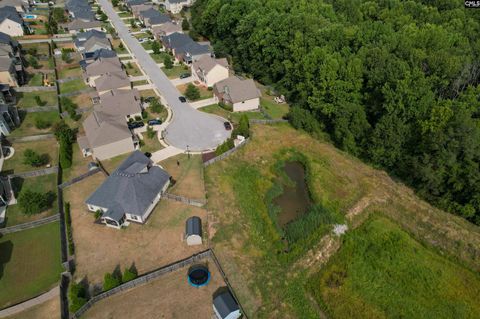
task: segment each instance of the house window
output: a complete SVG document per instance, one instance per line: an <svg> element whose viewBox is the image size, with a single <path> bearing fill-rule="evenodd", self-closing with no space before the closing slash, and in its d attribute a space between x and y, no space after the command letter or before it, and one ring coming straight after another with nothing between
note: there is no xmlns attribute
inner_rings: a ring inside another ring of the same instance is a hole
<svg viewBox="0 0 480 319"><path fill-rule="evenodd" d="M130 218L133 220L138 220L137 216L133 215L130 215Z"/></svg>

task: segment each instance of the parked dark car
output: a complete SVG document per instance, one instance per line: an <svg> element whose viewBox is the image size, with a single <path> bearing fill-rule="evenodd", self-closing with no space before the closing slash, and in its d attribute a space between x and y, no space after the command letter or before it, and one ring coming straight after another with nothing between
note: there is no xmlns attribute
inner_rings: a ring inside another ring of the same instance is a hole
<svg viewBox="0 0 480 319"><path fill-rule="evenodd" d="M128 123L128 128L130 129L134 129L139 128L144 126L144 123L142 122L130 122L132 123Z"/></svg>
<svg viewBox="0 0 480 319"><path fill-rule="evenodd" d="M231 130L232 128L231 124L229 123L231 122L224 122L224 126L226 130Z"/></svg>
<svg viewBox="0 0 480 319"><path fill-rule="evenodd" d="M157 125L161 125L162 123L162 121L157 119L152 119L154 120L149 120L148 123L148 125L152 126Z"/></svg>
<svg viewBox="0 0 480 319"><path fill-rule="evenodd" d="M180 96L179 99L182 103L186 103L187 100L186 99L184 96Z"/></svg>
<svg viewBox="0 0 480 319"><path fill-rule="evenodd" d="M180 79L184 79L189 77L192 75L189 73L184 73L179 76Z"/></svg>

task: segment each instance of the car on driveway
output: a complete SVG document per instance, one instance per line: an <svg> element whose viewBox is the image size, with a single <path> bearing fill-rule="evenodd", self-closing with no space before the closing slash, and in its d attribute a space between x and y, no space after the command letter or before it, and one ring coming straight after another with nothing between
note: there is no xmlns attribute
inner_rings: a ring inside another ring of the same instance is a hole
<svg viewBox="0 0 480 319"><path fill-rule="evenodd" d="M229 123L231 122L224 122L224 126L226 130L231 130L232 128L231 124Z"/></svg>
<svg viewBox="0 0 480 319"><path fill-rule="evenodd" d="M179 76L180 79L184 79L189 77L192 75L189 73L184 73Z"/></svg>
<svg viewBox="0 0 480 319"><path fill-rule="evenodd" d="M130 129L134 129L139 128L144 126L144 124L145 123L137 121L139 122L134 122L128 123L128 128Z"/></svg>
<svg viewBox="0 0 480 319"><path fill-rule="evenodd" d="M162 121L158 119L152 119L154 120L149 120L148 123L148 125L152 126L157 125L161 125L162 123Z"/></svg>
<svg viewBox="0 0 480 319"><path fill-rule="evenodd" d="M179 100L183 103L186 103L187 100L186 99L184 96L179 96Z"/></svg>

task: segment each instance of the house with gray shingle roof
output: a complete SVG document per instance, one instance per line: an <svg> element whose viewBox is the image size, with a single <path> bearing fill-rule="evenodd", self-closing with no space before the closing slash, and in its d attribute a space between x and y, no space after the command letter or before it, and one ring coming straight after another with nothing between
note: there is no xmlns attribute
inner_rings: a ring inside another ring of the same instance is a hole
<svg viewBox="0 0 480 319"><path fill-rule="evenodd" d="M149 9L142 11L140 11L138 15L140 20L144 23L146 27L150 27L149 28L154 26L163 24L171 21L170 17L161 13L157 10L153 8L149 8Z"/></svg>
<svg viewBox="0 0 480 319"><path fill-rule="evenodd" d="M100 95L107 92L107 91L116 89L121 90L131 90L131 83L129 78L127 74L123 70L123 72L108 73L104 74L95 80L95 86L98 94Z"/></svg>
<svg viewBox="0 0 480 319"><path fill-rule="evenodd" d="M117 56L107 58L99 58L93 62L86 65L84 70L83 77L85 81L89 86L94 87L96 86L95 82L98 78L107 73L119 73L124 72L123 65Z"/></svg>
<svg viewBox="0 0 480 319"><path fill-rule="evenodd" d="M189 36L182 33L176 32L166 36L162 37L162 43L167 51L171 51L174 55L177 61L182 61L188 64L190 64L204 56L212 56L212 51L208 45L202 45L196 42Z"/></svg>
<svg viewBox="0 0 480 319"><path fill-rule="evenodd" d="M73 19L72 21L63 25L64 29L67 31L71 34L76 34L82 30L88 31L93 30L101 31L102 29L102 23L99 21L86 21L79 19Z"/></svg>
<svg viewBox="0 0 480 319"><path fill-rule="evenodd" d="M127 90L116 90L116 89L107 92L99 96L100 103L94 106L95 111L113 115L121 115L125 117L125 121L128 121L131 117L132 119L137 116L141 116L142 109L142 105L139 91L137 89Z"/></svg>
<svg viewBox="0 0 480 319"><path fill-rule="evenodd" d="M128 226L129 222L145 223L151 213L168 187L170 182L170 175L162 168L156 165L145 155L139 151L135 151L124 161L119 166L89 198L85 202L89 210L93 212L102 211L101 221L107 226L119 229L123 227Z"/></svg>
<svg viewBox="0 0 480 319"><path fill-rule="evenodd" d="M105 33L94 29L84 32L78 34L77 38L75 40L75 46L78 52L82 53L84 55L92 54L96 51L102 49L111 49L111 44Z"/></svg>
<svg viewBox="0 0 480 319"><path fill-rule="evenodd" d="M87 0L70 0L66 2L65 6L71 18L79 19L85 21L95 21L95 16L90 5Z"/></svg>

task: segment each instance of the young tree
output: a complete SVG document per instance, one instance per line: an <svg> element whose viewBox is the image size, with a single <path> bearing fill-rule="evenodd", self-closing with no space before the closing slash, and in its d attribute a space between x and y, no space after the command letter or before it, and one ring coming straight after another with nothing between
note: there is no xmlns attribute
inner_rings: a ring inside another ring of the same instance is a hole
<svg viewBox="0 0 480 319"><path fill-rule="evenodd" d="M151 126L147 126L147 136L149 139L153 139L155 137L156 133Z"/></svg>
<svg viewBox="0 0 480 319"><path fill-rule="evenodd" d="M157 98L156 98L151 102L150 103L150 108L152 112L157 114L161 113L164 109L164 106L159 102Z"/></svg>
<svg viewBox="0 0 480 319"><path fill-rule="evenodd" d="M34 167L38 167L48 163L49 159L49 155L47 154L43 154L41 155L31 149L26 149L24 152L24 158L23 163Z"/></svg>
<svg viewBox="0 0 480 319"><path fill-rule="evenodd" d="M120 285L121 283L121 275L120 278L119 278L113 274L109 273L104 274L103 291L107 291L112 289Z"/></svg>
<svg viewBox="0 0 480 319"><path fill-rule="evenodd" d="M60 121L55 125L53 130L58 142L59 142L60 146L59 156L60 160L60 166L65 169L71 167L72 161L72 144L75 139L76 132L69 127L64 121Z"/></svg>
<svg viewBox="0 0 480 319"><path fill-rule="evenodd" d="M66 50L62 50L62 54L61 57L63 61L67 63L70 62L70 55L68 51Z"/></svg>
<svg viewBox="0 0 480 319"><path fill-rule="evenodd" d="M49 120L40 117L35 120L35 126L36 128L41 130L46 129L52 126L52 122Z"/></svg>
<svg viewBox="0 0 480 319"><path fill-rule="evenodd" d="M18 199L18 203L25 215L32 215L40 213L51 207L54 200L55 200L56 196L52 191L45 193L37 192L27 189L22 191Z"/></svg>
<svg viewBox="0 0 480 319"><path fill-rule="evenodd" d="M30 56L27 61L29 65L33 67L35 69L39 69L40 67L40 66L37 59L33 56Z"/></svg>
<svg viewBox="0 0 480 319"><path fill-rule="evenodd" d="M158 42L157 41L153 41L152 45L152 49L154 54L160 54L160 46Z"/></svg>
<svg viewBox="0 0 480 319"><path fill-rule="evenodd" d="M164 65L166 69L171 69L173 68L173 64L172 57L169 55L165 55L164 60Z"/></svg>
<svg viewBox="0 0 480 319"><path fill-rule="evenodd" d="M40 96L36 95L34 99L38 106L45 106L46 102L41 100Z"/></svg>
<svg viewBox="0 0 480 319"><path fill-rule="evenodd" d="M123 42L120 42L118 48L121 50L125 49L124 48Z"/></svg>
<svg viewBox="0 0 480 319"><path fill-rule="evenodd" d="M122 282L125 283L134 279L137 278L138 274L136 269L132 265L132 267L125 269L125 270L122 277Z"/></svg>
<svg viewBox="0 0 480 319"><path fill-rule="evenodd" d="M137 27L136 26L135 19L130 19L130 26L133 28Z"/></svg>
<svg viewBox="0 0 480 319"><path fill-rule="evenodd" d="M117 7L119 3L119 0L112 0L111 2L114 7Z"/></svg>
<svg viewBox="0 0 480 319"><path fill-rule="evenodd" d="M79 310L87 301L86 291L83 285L80 283L71 282L70 284L68 296L69 298L69 306L70 312L74 313L75 312Z"/></svg>
<svg viewBox="0 0 480 319"><path fill-rule="evenodd" d="M182 22L182 30L184 31L188 31L190 29L190 25L187 19L183 19Z"/></svg>
<svg viewBox="0 0 480 319"><path fill-rule="evenodd" d="M194 101L199 99L200 97L200 91L196 86L191 83L190 84L189 83L185 92L185 96L190 100Z"/></svg>

